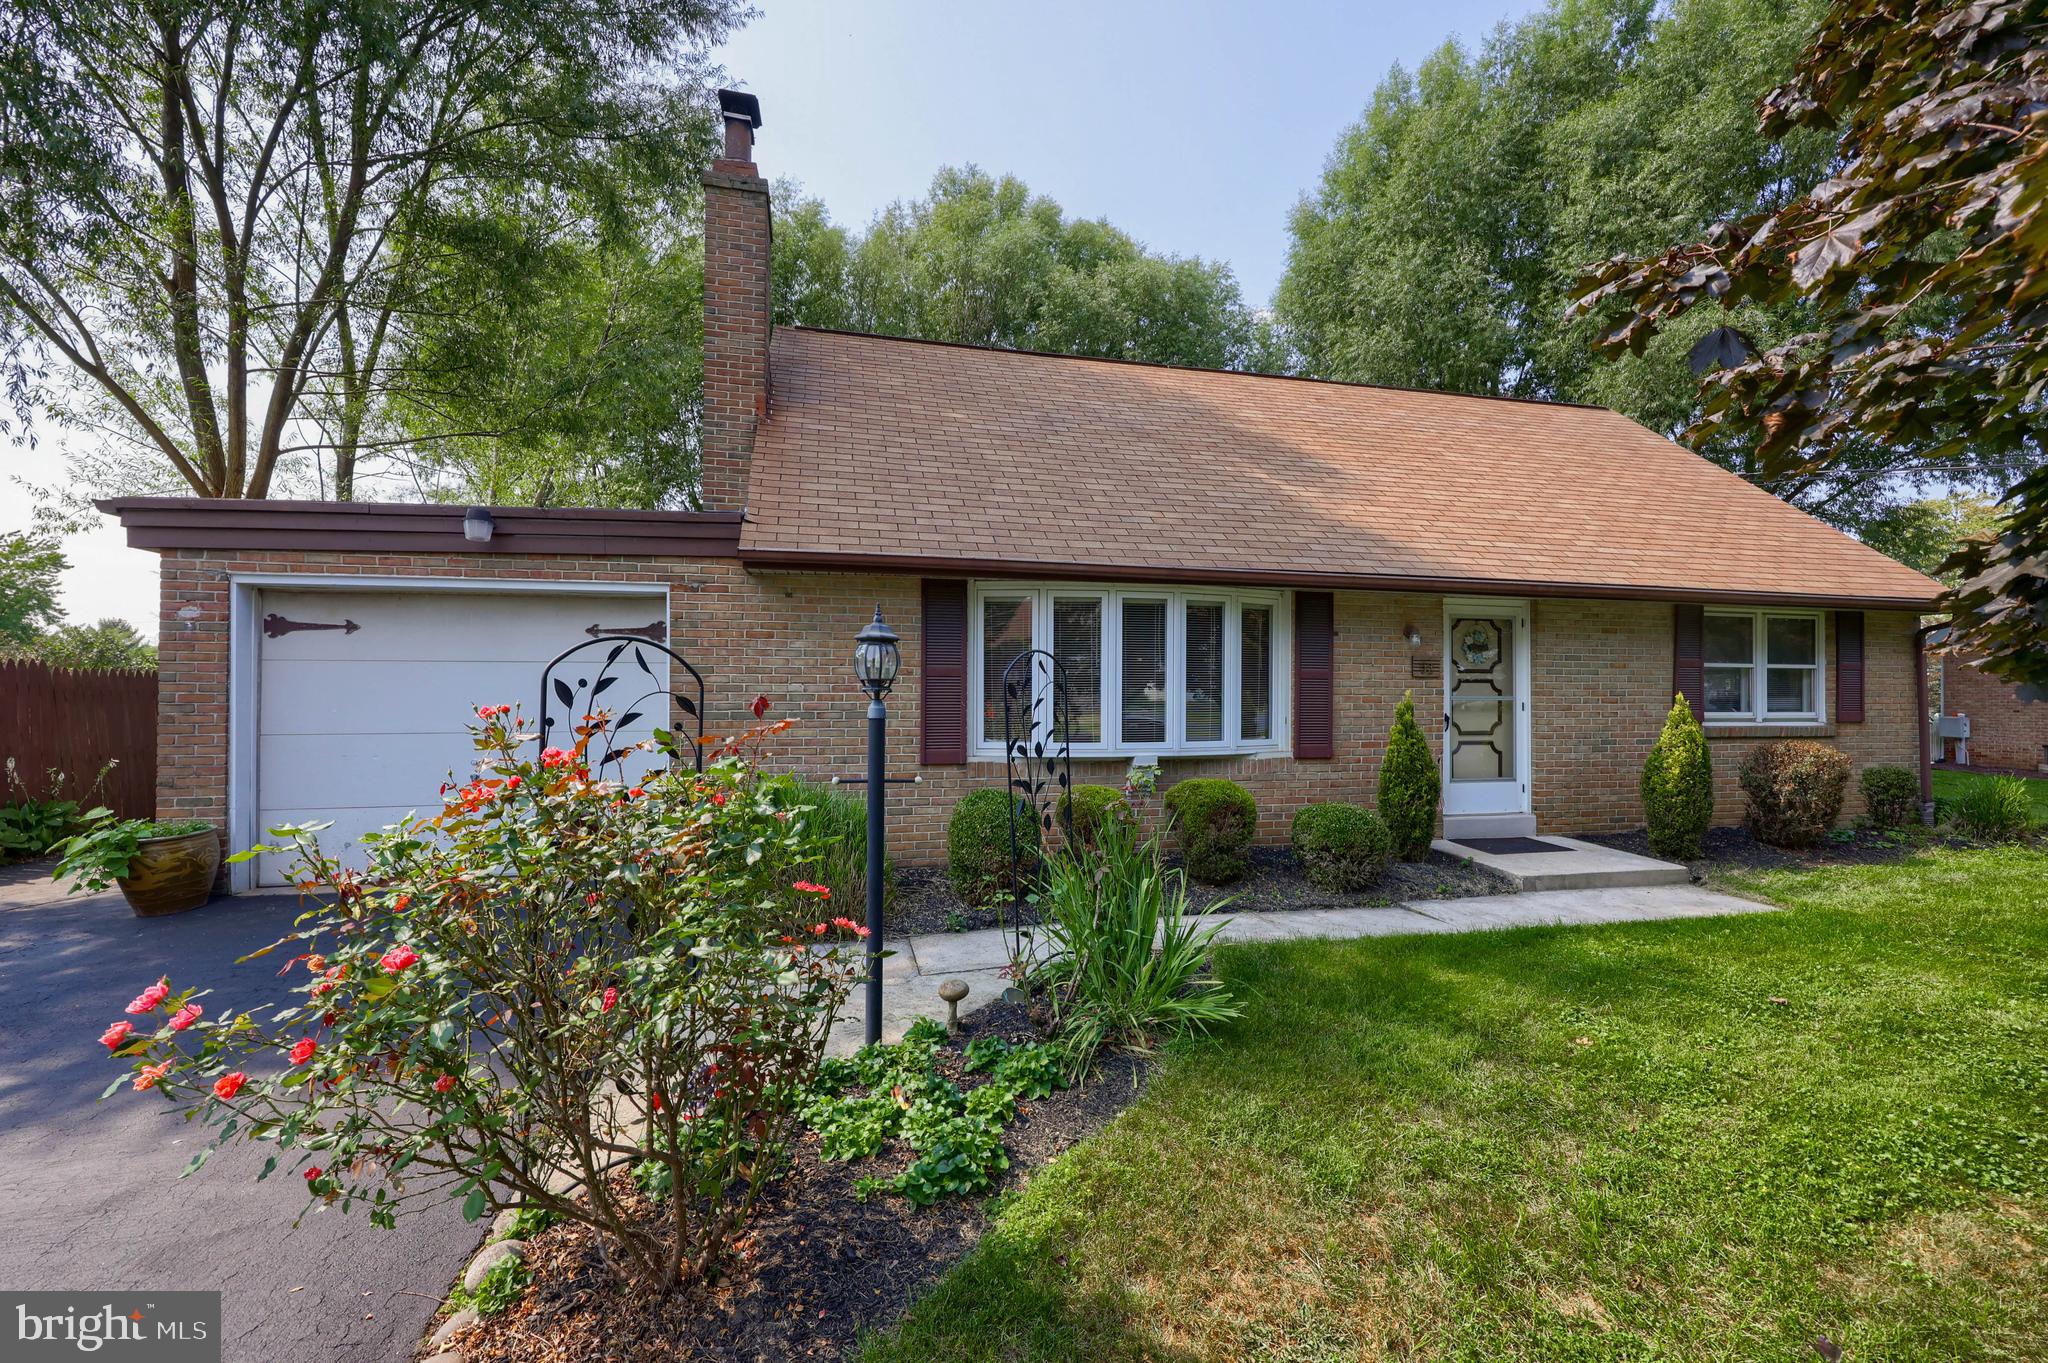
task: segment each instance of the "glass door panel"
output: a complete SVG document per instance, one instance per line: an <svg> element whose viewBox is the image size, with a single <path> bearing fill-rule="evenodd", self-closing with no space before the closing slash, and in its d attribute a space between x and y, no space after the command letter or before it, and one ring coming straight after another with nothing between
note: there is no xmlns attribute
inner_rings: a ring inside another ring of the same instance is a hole
<svg viewBox="0 0 2048 1363"><path fill-rule="evenodd" d="M1446 814L1518 813L1526 809L1525 777L1522 770L1525 672L1526 617L1519 609L1453 612L1446 621L1445 723Z"/></svg>

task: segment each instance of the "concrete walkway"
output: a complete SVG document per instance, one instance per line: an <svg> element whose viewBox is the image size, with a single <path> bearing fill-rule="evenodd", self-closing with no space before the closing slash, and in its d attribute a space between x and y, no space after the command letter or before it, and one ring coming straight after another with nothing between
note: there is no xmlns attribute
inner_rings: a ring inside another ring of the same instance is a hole
<svg viewBox="0 0 2048 1363"><path fill-rule="evenodd" d="M1415 901L1385 908L1344 908L1217 914L1223 942L1260 942L1307 938L1346 939L1407 934L1453 933L1538 925L1584 925L1691 918L1770 911L1769 906L1688 884L1546 891L1444 900ZM947 1008L936 992L941 981L959 978L971 990L960 1006L963 1016L999 999L1006 984L1007 947L1001 930L987 930L919 935L884 944L895 954L884 960L884 1041L896 1041L919 1016L943 1021ZM835 1055L857 1050L863 1035L862 997L857 987L845 1015L836 1022L828 1049Z"/></svg>

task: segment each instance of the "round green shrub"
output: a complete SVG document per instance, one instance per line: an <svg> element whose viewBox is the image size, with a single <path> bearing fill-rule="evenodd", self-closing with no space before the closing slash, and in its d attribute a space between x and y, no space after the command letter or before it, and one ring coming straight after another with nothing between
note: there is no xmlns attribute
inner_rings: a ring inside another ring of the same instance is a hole
<svg viewBox="0 0 2048 1363"><path fill-rule="evenodd" d="M1392 835L1396 856L1411 861L1427 859L1435 833L1440 789L1440 774L1437 761L1415 718L1412 691L1399 702L1378 778L1377 811Z"/></svg>
<svg viewBox="0 0 2048 1363"><path fill-rule="evenodd" d="M1223 778L1202 778L1182 781L1168 789L1163 803L1188 875L1200 883L1217 885L1235 882L1245 874L1257 824L1257 805L1245 787Z"/></svg>
<svg viewBox="0 0 2048 1363"><path fill-rule="evenodd" d="M970 905L993 902L1008 893L1011 864L1011 809L1016 808L1016 836L1027 874L1034 871L1041 844L1040 826L1029 809L1003 789L983 788L969 792L956 803L948 823L948 864L954 890Z"/></svg>
<svg viewBox="0 0 2048 1363"><path fill-rule="evenodd" d="M1291 824L1291 844L1308 878L1315 884L1331 891L1348 892L1367 888L1383 876L1393 856L1393 838L1382 818L1362 806L1342 803L1322 803L1305 806L1296 813Z"/></svg>
<svg viewBox="0 0 2048 1363"><path fill-rule="evenodd" d="M1980 842L2012 842L2024 840L2031 830L2033 821L2030 793L2026 781L2016 777L2000 777L1973 781L1947 807L1948 816L1954 827L1965 836Z"/></svg>
<svg viewBox="0 0 2048 1363"><path fill-rule="evenodd" d="M1813 845L1833 827L1839 815L1851 767L1849 757L1827 744L1805 739L1782 739L1760 745L1743 761L1739 780L1748 798L1746 820L1752 832L1767 844L1794 849Z"/></svg>
<svg viewBox="0 0 2048 1363"><path fill-rule="evenodd" d="M1108 821L1114 820L1128 827L1135 826L1136 818L1129 802L1118 787L1081 783L1060 799L1057 815L1061 826L1065 827L1070 818L1075 842L1082 848L1092 850L1097 846L1100 831Z"/></svg>
<svg viewBox="0 0 2048 1363"><path fill-rule="evenodd" d="M1919 789L1917 775L1908 768L1896 766L1874 766L1863 769L1859 777L1859 784L1865 803L1868 820L1873 827L1884 829L1898 828L1918 821Z"/></svg>
<svg viewBox="0 0 2048 1363"><path fill-rule="evenodd" d="M1702 853L1702 839L1713 812L1712 770L1706 737L1683 694L1678 694L1645 764L1640 787L1651 851L1655 856L1682 861L1697 859Z"/></svg>

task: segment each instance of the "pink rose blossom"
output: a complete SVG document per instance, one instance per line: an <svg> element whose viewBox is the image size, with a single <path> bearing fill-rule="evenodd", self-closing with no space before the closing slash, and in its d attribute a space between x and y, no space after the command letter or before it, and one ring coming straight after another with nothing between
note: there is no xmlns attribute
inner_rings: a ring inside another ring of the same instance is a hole
<svg viewBox="0 0 2048 1363"><path fill-rule="evenodd" d="M203 1011L200 1005L190 1002L171 1018L168 1025L173 1031L182 1031L188 1028L201 1017Z"/></svg>
<svg viewBox="0 0 2048 1363"><path fill-rule="evenodd" d="M163 1003L170 993L167 976L158 982L149 986L128 1005L125 1011L131 1014L140 1014L152 1011Z"/></svg>
<svg viewBox="0 0 2048 1363"><path fill-rule="evenodd" d="M389 973L396 974L416 964L419 958L416 953L408 946L402 944L387 951L380 959L379 963L382 969Z"/></svg>
<svg viewBox="0 0 2048 1363"><path fill-rule="evenodd" d="M134 1031L133 1025L125 1021L117 1021L108 1028L98 1040L111 1050L119 1048Z"/></svg>

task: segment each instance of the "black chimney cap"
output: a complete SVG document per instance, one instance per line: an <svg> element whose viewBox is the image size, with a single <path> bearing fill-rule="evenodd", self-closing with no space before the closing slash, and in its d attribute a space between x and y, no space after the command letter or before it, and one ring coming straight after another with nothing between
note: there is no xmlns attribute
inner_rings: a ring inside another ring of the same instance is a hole
<svg viewBox="0 0 2048 1363"><path fill-rule="evenodd" d="M745 118L753 128L760 128L762 124L759 100L755 95L733 89L720 89L717 93L722 114L729 118Z"/></svg>

